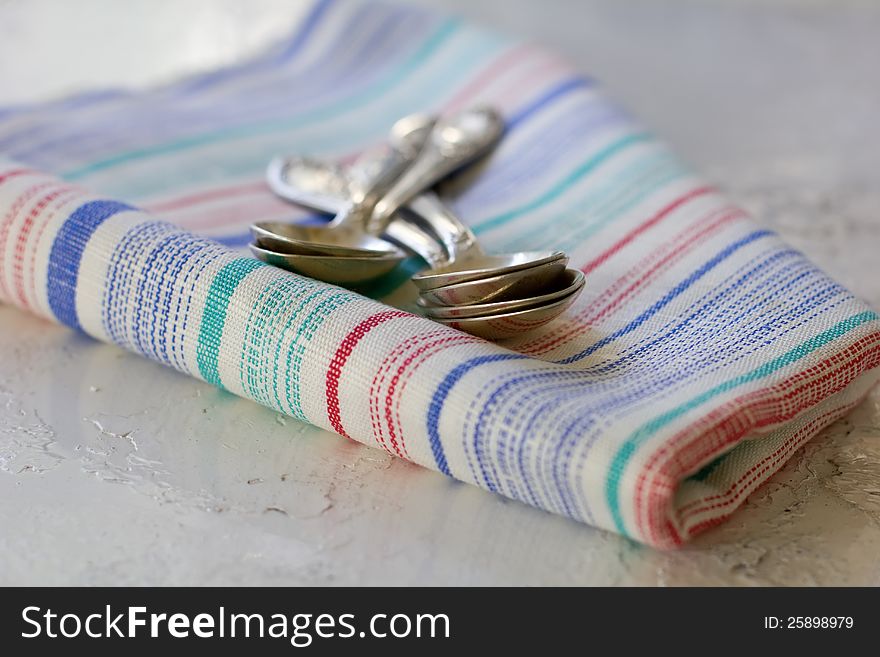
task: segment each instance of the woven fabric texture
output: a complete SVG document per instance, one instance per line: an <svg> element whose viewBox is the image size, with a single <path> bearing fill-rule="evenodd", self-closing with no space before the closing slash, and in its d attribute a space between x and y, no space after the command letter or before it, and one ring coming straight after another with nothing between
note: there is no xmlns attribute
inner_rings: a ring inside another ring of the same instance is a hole
<svg viewBox="0 0 880 657"><path fill-rule="evenodd" d="M144 93L98 92L43 105L0 110L0 299L131 350L299 419L511 498L658 546L672 547L726 517L800 446L859 401L878 377L880 326L878 315L680 164L666 147L555 54L423 10L349 0L318 1L292 37L252 61ZM587 289L567 315L543 329L497 346L413 315L409 261L371 299L270 267L246 256L247 224L256 219L315 220L273 196L262 182L265 165L274 154L306 153L343 160L380 141L394 119L413 111L448 111L486 101L503 109L509 134L479 174L452 186L451 204L492 252L560 248L587 277Z"/></svg>

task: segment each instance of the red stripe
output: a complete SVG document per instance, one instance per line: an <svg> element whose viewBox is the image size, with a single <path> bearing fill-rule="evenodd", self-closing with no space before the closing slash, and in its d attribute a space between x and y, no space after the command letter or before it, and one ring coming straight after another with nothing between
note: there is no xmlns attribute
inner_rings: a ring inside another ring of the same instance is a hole
<svg viewBox="0 0 880 657"><path fill-rule="evenodd" d="M640 531L653 545L661 545L669 538L665 533L665 516L672 496L681 478L741 441L748 432L787 421L807 408L844 389L860 374L880 365L880 332L875 332L858 340L845 349L771 387L746 394L728 402L705 417L702 421L683 430L661 445L642 468L636 483L634 499L636 521ZM837 368L805 383L806 379L834 364Z"/></svg>
<svg viewBox="0 0 880 657"><path fill-rule="evenodd" d="M544 335L534 342L518 346L518 350L533 353L541 353L556 346L572 337L583 332L584 324L595 321L588 317L604 299L620 287L627 279L637 275L643 278L636 283L636 289L650 280L649 275L644 272L644 268L665 249L675 244L675 240L679 239L714 215L717 209L701 218L658 250L653 251L646 255L638 265L632 268L623 276L619 278L600 295L581 311L577 315L574 321L581 323L577 326L571 327L564 326L552 332L548 335ZM671 208L681 206L693 192L699 190L694 190L686 195L677 199L671 204L666 206L634 230L639 231L647 224L653 225L671 212ZM605 260L611 255L607 253L599 257Z"/></svg>
<svg viewBox="0 0 880 657"><path fill-rule="evenodd" d="M30 174L31 175L37 175L40 173L31 169L19 168L21 169L13 169L4 173L0 174L0 184L4 183L10 179L18 176Z"/></svg>
<svg viewBox="0 0 880 657"><path fill-rule="evenodd" d="M411 337L396 345L384 358L372 380L368 393L371 424L375 438L385 450L392 454L392 449L387 446L382 427L379 408L379 398L381 389L392 362L413 345L423 340L427 336L417 335ZM428 335L432 337L436 336L437 331Z"/></svg>
<svg viewBox="0 0 880 657"><path fill-rule="evenodd" d="M741 498L751 493L754 489L754 484L769 477L783 466L794 452L800 449L812 436L844 415L858 405L858 401L827 413L808 424L788 440L778 449L748 471L755 473L727 502L709 506L702 510L706 510L732 504L730 511L707 519L685 528L686 536L691 537L726 520L737 508ZM734 488L742 482L746 474L727 491L726 496L733 492ZM765 466L756 471L757 467L766 463ZM702 509L697 509L692 516Z"/></svg>
<svg viewBox="0 0 880 657"><path fill-rule="evenodd" d="M168 212L192 205L200 204L236 196L260 193L272 194L264 180L256 182L252 181L246 183L200 191L146 205L145 210L152 212Z"/></svg>
<svg viewBox="0 0 880 657"><path fill-rule="evenodd" d="M415 372L423 362L440 351L456 344L479 342L478 338L443 328L430 333L415 336L398 345L383 361L371 384L369 396L370 400L371 422L378 439L385 448L384 427L388 429L389 438L392 448L397 455L405 458L409 457L403 437L397 430L400 425L399 405L405 388ZM387 376L394 365L408 350L413 350L396 369L385 387ZM380 407L384 400L384 412Z"/></svg>
<svg viewBox="0 0 880 657"><path fill-rule="evenodd" d="M550 77L545 73L548 66L552 68L562 68L562 61L549 57L547 53L530 44L522 44L505 52L482 71L445 103L444 110L448 112L457 111L482 93L489 86L521 63L531 64L539 57L545 61L536 70L530 70L528 77L517 79L513 91L517 92L524 89L531 89L534 93L534 87L528 83L534 78L536 72L542 74L540 79L545 80ZM493 94L493 102L498 104L501 94Z"/></svg>
<svg viewBox="0 0 880 657"><path fill-rule="evenodd" d="M863 354L856 353L854 358L844 363L836 370L781 397L768 398L765 391L757 391L732 402L706 417L713 420L723 415L724 409L741 407L745 409L741 415L732 415L728 409L727 417L703 430L686 445L675 450L675 454L655 471L648 493L651 504L646 504L649 515L647 524L653 538L660 522L656 503L665 504L673 493L680 479L742 439L749 430L773 425L789 420L804 409L845 388L859 372L849 377L843 377L836 386L822 386L863 358ZM880 332L858 341L844 351L774 387L775 391L782 391L815 372L838 360L843 355L858 351L857 347L869 343L871 338L880 339ZM636 516L641 528L641 487L656 458L652 459L639 476L636 491ZM867 352L868 360L862 371L875 367L880 363L880 350L875 346L874 352ZM684 430L653 456L661 455L681 439L687 437ZM758 417L761 411L776 413L770 417L759 418L753 426L742 418ZM795 398L801 394L798 407L785 408L785 402ZM705 440L714 433L720 437L715 440ZM781 401L784 410L774 410ZM804 393L813 393L812 397L803 398Z"/></svg>
<svg viewBox="0 0 880 657"><path fill-rule="evenodd" d="M843 407L834 409L813 420L783 442L777 449L755 464L745 472L722 493L698 499L675 510L682 522L699 513L729 505L736 502L756 481L766 474L769 468L780 464L779 460L785 460L792 451L791 446L799 442L806 435L811 435L826 426L857 405L857 401Z"/></svg>
<svg viewBox="0 0 880 657"><path fill-rule="evenodd" d="M487 92L488 85L475 94L473 98L447 104L443 109L443 113L458 111L469 104L480 103L476 99L482 96L504 113L514 113L515 107L520 98L522 90L528 89L534 97L547 92L551 87L555 86L572 75L572 69L564 62L554 59L550 59L540 63L537 67L531 68L519 78L512 80L504 80L505 87Z"/></svg>
<svg viewBox="0 0 880 657"><path fill-rule="evenodd" d="M16 297L22 307L31 309L24 290L24 268L26 243L33 227L39 215L54 201L61 197L69 197L75 188L65 185L55 189L41 199L30 211L18 233L12 259L13 273L13 284ZM41 218L41 223L45 224L55 215L54 211Z"/></svg>
<svg viewBox="0 0 880 657"><path fill-rule="evenodd" d="M177 211L162 213L165 218L188 230L207 233L222 232L220 229L235 226L241 227L256 221L293 220L308 216L308 212L275 196L261 197L241 197L222 204L203 207L194 211L183 208Z"/></svg>
<svg viewBox="0 0 880 657"><path fill-rule="evenodd" d="M747 219L747 215L742 210L733 210L706 224L698 224L700 230L694 235L681 241L677 247L667 254L645 272L641 278L632 284L616 299L610 303L597 314L593 321L598 321L617 309L619 305L636 291L642 287L657 274L668 269L667 265L678 261L680 256L689 253L693 247L702 244L710 236L728 224L737 220Z"/></svg>
<svg viewBox="0 0 880 657"><path fill-rule="evenodd" d="M385 311L376 314L359 323L342 341L329 365L326 377L326 392L328 416L332 426L336 432L343 436L350 437L344 428L341 421L339 401L339 383L342 371L349 357L360 340L373 329L386 321L401 317L412 317L411 314L401 311Z"/></svg>
<svg viewBox="0 0 880 657"><path fill-rule="evenodd" d="M265 182L261 180L242 183L233 187L226 186L170 198L146 205L145 210L153 212L167 212L226 198L257 193L271 193ZM451 111L464 104L472 97L476 95L501 72L514 65L526 55L531 53L544 54L531 46L521 46L508 51L480 72L477 76L446 103L444 110ZM527 90L531 92L534 88L522 79L518 79L511 90L518 101L522 96L519 92ZM352 152L339 158L341 162L350 163L358 156L359 152ZM555 66L560 65L552 59L549 64ZM546 72L542 72L542 78L547 78ZM542 71L546 66L542 65Z"/></svg>
<svg viewBox="0 0 880 657"><path fill-rule="evenodd" d="M641 234L653 227L676 210L693 199L715 192L714 187L704 186L693 190L682 196L663 208L655 215L645 222L636 227L608 249L580 269L587 275L600 266Z"/></svg>
<svg viewBox="0 0 880 657"><path fill-rule="evenodd" d="M392 379L391 386L385 400L385 418L389 431L393 434L395 423L398 427L402 424L400 410L404 390L421 365L439 352L454 346L462 344L472 344L482 341L478 338L466 334L456 333L432 343L412 355L400 366ZM401 445L405 448L402 433L400 439ZM394 397L395 387L399 389L395 400ZM418 362L412 363L418 358Z"/></svg>
<svg viewBox="0 0 880 657"><path fill-rule="evenodd" d="M452 109L462 105L475 96L487 85L503 73L527 52L533 48L525 43L505 52L481 71L456 93L446 104L447 109Z"/></svg>
<svg viewBox="0 0 880 657"><path fill-rule="evenodd" d="M564 326L534 342L519 346L518 350L534 354L544 353L573 337L583 334L584 327L594 324L616 309L660 274L668 269L685 255L708 239L716 232L731 222L746 219L747 215L740 210L734 209L707 223L708 218L721 211L711 213L684 231L676 235L658 250L652 252L605 290L570 320L579 324L573 327ZM603 307L598 307L637 274L640 274L627 288Z"/></svg>
<svg viewBox="0 0 880 657"><path fill-rule="evenodd" d="M30 202L33 198L46 189L58 185L54 180L44 180L28 187L16 197L14 201L0 222L0 253L5 255L11 227L26 204ZM6 281L5 273L5 269L0 269L0 296L12 300L9 294L12 285L12 281Z"/></svg>
<svg viewBox="0 0 880 657"><path fill-rule="evenodd" d="M390 453L394 453L406 459L401 452L406 452L403 441L398 445L392 429L391 448L386 442L381 418L380 403L381 390L394 361L414 345L426 339L430 339L443 332L439 330L429 334L412 336L395 346L384 358L372 380L368 393L370 412L371 425L374 435L383 448Z"/></svg>

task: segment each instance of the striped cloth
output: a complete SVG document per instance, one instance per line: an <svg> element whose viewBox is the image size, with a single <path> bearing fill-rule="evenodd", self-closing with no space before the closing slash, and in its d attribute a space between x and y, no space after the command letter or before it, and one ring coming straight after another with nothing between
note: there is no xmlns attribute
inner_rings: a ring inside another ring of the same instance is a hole
<svg viewBox="0 0 880 657"><path fill-rule="evenodd" d="M661 547L674 546L724 518L806 441L857 403L878 376L880 320L870 309L681 165L672 154L585 78L553 54L423 10L347 0L318 1L293 36L253 61L144 93L93 93L50 104L0 109L0 246L0 298L290 415L505 496ZM408 263L372 299L282 271L246 257L247 224L255 219L314 219L272 196L262 181L265 164L276 153L305 153L343 160L380 140L394 119L411 111L451 111L483 100L501 107L510 132L478 179L459 188L451 202L491 251L563 248L587 276L587 289L569 314L538 332L496 346L412 315Z"/></svg>

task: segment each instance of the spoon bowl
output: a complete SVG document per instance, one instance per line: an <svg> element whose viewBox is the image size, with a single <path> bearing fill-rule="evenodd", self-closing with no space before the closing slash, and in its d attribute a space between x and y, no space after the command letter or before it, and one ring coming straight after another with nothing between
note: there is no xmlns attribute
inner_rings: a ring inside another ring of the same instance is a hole
<svg viewBox="0 0 880 657"><path fill-rule="evenodd" d="M432 306L464 306L506 301L531 297L555 290L558 279L564 272L568 261L567 257L563 256L537 266L526 267L502 274L469 280L455 284L420 290L420 298Z"/></svg>
<svg viewBox="0 0 880 657"><path fill-rule="evenodd" d="M373 282L385 276L401 263L404 258L393 256L372 256L360 257L356 256L338 257L279 252L268 249L256 244L251 244L250 249L253 255L260 260L280 268L330 283L346 286L351 286Z"/></svg>
<svg viewBox="0 0 880 657"><path fill-rule="evenodd" d="M427 302L424 297L419 297L417 303L421 308L424 315L432 319L451 319L481 317L502 314L534 308L552 303L575 293L579 293L585 284L585 278L583 273L575 269L566 269L553 285L559 287L550 292L529 297L518 298L507 301L451 306L436 306Z"/></svg>
<svg viewBox="0 0 880 657"><path fill-rule="evenodd" d="M274 250L320 256L334 257L405 256L399 248L376 237L381 231L367 231L367 220L375 205L395 183L400 176L416 159L431 134L435 121L427 115L413 114L397 121L391 129L388 144L379 151L370 150L367 157L368 165L363 167L356 181L348 177L339 166L325 163L310 157L274 158L267 168L266 177L270 189L283 198L310 207L327 208L336 215L327 225L309 226L279 222L263 222L252 225L251 231L254 239Z"/></svg>
<svg viewBox="0 0 880 657"><path fill-rule="evenodd" d="M434 266L411 277L427 302L437 305L482 303L538 294L546 290L546 282L554 280L565 268L568 258L560 251L524 252L502 255L487 255L480 250L472 233L433 193L427 192L414 199L409 208L414 220L400 220L391 222L388 227L388 236L408 245ZM346 190L356 186L351 181L352 172L310 158L289 158L270 165L270 171L288 170L287 176L277 176L269 184L281 197L321 212L337 212L347 202ZM272 237L295 237L318 238L330 232L313 233L300 229L311 228L280 223L265 222L254 226L253 233L258 242L275 251L321 254L326 252L323 245L317 250L314 242L272 241ZM380 247L371 241L379 239L362 234L367 240L360 251L344 245L332 252L338 255L367 256L374 246L384 249L396 248L389 244Z"/></svg>
<svg viewBox="0 0 880 657"><path fill-rule="evenodd" d="M351 183L343 166L306 156L293 156L285 157L277 156L270 161L266 171L266 181L270 189L278 196L293 203L335 215L339 214L352 199Z"/></svg>
<svg viewBox="0 0 880 657"><path fill-rule="evenodd" d="M251 225L250 229L253 239L260 245L272 251L318 256L353 257L381 257L394 256L405 258L406 254L399 248L387 241L347 228L328 229L324 226L313 226L299 225L282 222L259 222Z"/></svg>
<svg viewBox="0 0 880 657"><path fill-rule="evenodd" d="M549 323L565 312L580 294L580 290L576 290L564 297L546 304L522 310L517 310L512 312L465 318L453 318L449 319L436 317L430 318L440 323L488 340L500 340L517 336L533 331Z"/></svg>
<svg viewBox="0 0 880 657"><path fill-rule="evenodd" d="M377 238L379 234L421 256L430 268L411 277L419 292L417 302L426 317L490 340L501 339L531 331L556 318L571 305L584 288L584 275L578 270L566 269L568 258L560 251L519 252L499 255L485 255L474 233L429 189L446 176L489 152L504 132L503 118L491 108L474 108L440 120L415 114L399 121L392 130L391 160L385 153L368 152L352 167L345 168L306 158L277 159L268 167L269 186L281 197L320 211L335 213L336 217L327 227L297 226L269 222L252 226L253 252L261 260L317 278L349 287L385 276L407 256L402 250ZM409 158L408 166L400 169L401 158ZM390 173L403 171L394 181Z"/></svg>
<svg viewBox="0 0 880 657"><path fill-rule="evenodd" d="M420 272L412 276L412 281L420 290L425 291L473 281L515 273L528 269L551 265L546 273L547 278L551 278L558 273L558 268L551 266L560 262L563 269L568 259L562 251L552 252L519 252L508 254L490 255L479 252L470 253L465 257L452 263Z"/></svg>

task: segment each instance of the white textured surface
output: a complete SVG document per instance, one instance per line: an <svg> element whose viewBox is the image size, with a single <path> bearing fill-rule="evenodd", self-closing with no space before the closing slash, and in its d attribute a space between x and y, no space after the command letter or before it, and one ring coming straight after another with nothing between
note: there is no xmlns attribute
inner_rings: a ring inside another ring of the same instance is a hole
<svg viewBox="0 0 880 657"><path fill-rule="evenodd" d="M101 345L10 309L0 310L0 584L331 584L335 583L460 584L880 584L880 392L876 391L849 417L826 430L725 524L677 553L658 552L460 484L288 419L107 345ZM854 291L880 307L880 181L879 91L874 64L880 60L880 6L871 2L734 2L574 0L486 2L419 0L460 10L485 23L552 42L599 77L694 164ZM261 39L284 33L297 11L278 1L79 3L91 20L77 22L78 38L57 36L72 23L59 1L0 1L0 102L23 102L68 92L80 85L157 82L253 51ZM136 52L120 64L101 54L134 43ZM72 42L95 44L94 34L104 34L104 45L71 49ZM3 64L28 55L27 67ZM169 23L171 10L187 14Z"/></svg>

